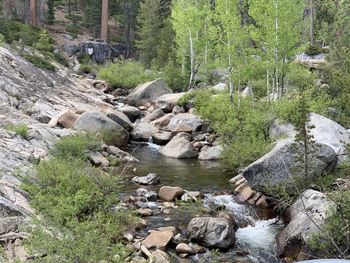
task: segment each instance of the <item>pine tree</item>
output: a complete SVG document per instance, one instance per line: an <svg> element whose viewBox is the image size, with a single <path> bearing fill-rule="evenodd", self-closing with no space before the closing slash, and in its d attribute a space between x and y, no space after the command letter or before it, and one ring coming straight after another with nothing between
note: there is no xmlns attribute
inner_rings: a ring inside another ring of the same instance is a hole
<svg viewBox="0 0 350 263"><path fill-rule="evenodd" d="M31 20L31 24L34 26L38 25L37 24L37 14L36 10L37 12L36 0L30 0L30 8Z"/></svg>
<svg viewBox="0 0 350 263"><path fill-rule="evenodd" d="M101 23L101 39L105 41L106 42L108 42L108 26L109 10L108 5L109 7L109 1L107 0L102 0L102 6Z"/></svg>

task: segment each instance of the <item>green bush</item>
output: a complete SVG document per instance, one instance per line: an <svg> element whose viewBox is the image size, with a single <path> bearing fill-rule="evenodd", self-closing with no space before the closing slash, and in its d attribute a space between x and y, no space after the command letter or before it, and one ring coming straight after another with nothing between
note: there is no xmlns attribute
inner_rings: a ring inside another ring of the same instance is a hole
<svg viewBox="0 0 350 263"><path fill-rule="evenodd" d="M5 128L7 130L12 131L16 133L22 137L24 139L28 139L28 132L29 130L27 125L23 124L18 125L10 124L11 125L6 125Z"/></svg>
<svg viewBox="0 0 350 263"><path fill-rule="evenodd" d="M99 78L105 80L112 86L115 88L123 88L130 89L134 88L140 84L153 80L157 78L157 76L154 72L150 71L146 71L142 63L131 61L126 61L124 62L112 64L106 67L103 67L99 70L98 75Z"/></svg>
<svg viewBox="0 0 350 263"><path fill-rule="evenodd" d="M87 74L93 72L93 67L89 64L81 64L80 69L79 67L79 72L80 74L84 73Z"/></svg>
<svg viewBox="0 0 350 263"><path fill-rule="evenodd" d="M125 145L124 144L127 139L126 137L127 135L127 134L117 131L110 130L106 129L107 130L103 130L97 134L98 139L99 138L108 145L119 146Z"/></svg>
<svg viewBox="0 0 350 263"><path fill-rule="evenodd" d="M172 90L177 91L184 91L187 89L189 78L188 76L182 74L181 69L180 67L173 62L169 62L164 68L162 73L162 77L167 84Z"/></svg>
<svg viewBox="0 0 350 263"><path fill-rule="evenodd" d="M315 45L309 45L305 51L305 55L306 54L310 56L314 56L322 53L322 49L319 46Z"/></svg>
<svg viewBox="0 0 350 263"><path fill-rule="evenodd" d="M24 44L29 46L33 46L37 41L40 37L40 29L27 24L24 24L16 21L12 21L1 19L0 20L0 33L4 35L5 39L6 42L10 44L15 41L19 41L21 39ZM52 39L49 41L53 41Z"/></svg>
<svg viewBox="0 0 350 263"><path fill-rule="evenodd" d="M21 55L27 60L37 67L42 69L46 69L51 71L55 71L56 69L57 68L46 59L42 58L38 56L26 54Z"/></svg>

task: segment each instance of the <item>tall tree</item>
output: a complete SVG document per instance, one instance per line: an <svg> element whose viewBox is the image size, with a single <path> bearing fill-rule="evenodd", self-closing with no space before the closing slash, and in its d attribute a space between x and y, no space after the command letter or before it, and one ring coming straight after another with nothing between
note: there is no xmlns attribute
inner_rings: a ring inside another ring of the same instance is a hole
<svg viewBox="0 0 350 263"><path fill-rule="evenodd" d="M109 1L107 0L102 0L102 6L101 23L101 39L105 41L106 42L108 42L108 25L109 11L108 4L109 6Z"/></svg>
<svg viewBox="0 0 350 263"><path fill-rule="evenodd" d="M30 0L30 8L31 20L31 24L35 26L37 25L37 15L36 8L37 10L36 4L36 0Z"/></svg>

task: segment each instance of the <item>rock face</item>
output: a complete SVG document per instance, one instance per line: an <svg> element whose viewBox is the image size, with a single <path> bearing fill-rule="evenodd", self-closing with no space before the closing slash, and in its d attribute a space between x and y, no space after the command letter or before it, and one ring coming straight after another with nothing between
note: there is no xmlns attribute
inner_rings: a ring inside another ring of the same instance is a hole
<svg viewBox="0 0 350 263"><path fill-rule="evenodd" d="M160 199L164 200L165 201L174 201L176 198L181 196L184 192L184 191L182 188L178 187L162 186L159 191L159 195Z"/></svg>
<svg viewBox="0 0 350 263"><path fill-rule="evenodd" d="M160 182L160 178L155 174L153 173L151 173L146 176L140 177L135 177L131 180L134 182L141 185L154 185L159 183Z"/></svg>
<svg viewBox="0 0 350 263"><path fill-rule="evenodd" d="M133 125L127 116L123 113L119 111L113 110L111 110L107 112L107 117L111 119L118 124L124 128L125 130L130 131L133 129Z"/></svg>
<svg viewBox="0 0 350 263"><path fill-rule="evenodd" d="M234 223L230 219L224 218L202 217L198 217L191 220L188 226L188 231L190 239L201 244L206 247L211 248L219 248L223 249L228 248L234 246L235 242L235 238Z"/></svg>
<svg viewBox="0 0 350 263"><path fill-rule="evenodd" d="M153 134L158 133L159 131L155 126L147 122L143 122L143 121L136 125L131 133L132 139L138 141L149 141Z"/></svg>
<svg viewBox="0 0 350 263"><path fill-rule="evenodd" d="M166 84L163 80L159 79L157 79L157 80L149 82L146 83L141 85L136 88L128 95L126 99L128 104L134 106L150 106L151 103L157 98L162 95L172 93L172 91Z"/></svg>
<svg viewBox="0 0 350 263"><path fill-rule="evenodd" d="M127 143L129 139L129 135L127 131L121 126L107 117L103 114L99 112L85 112L79 117L74 126L74 129L81 131L84 131L90 133L97 133L101 132L108 131L115 134L120 138L118 145L123 145Z"/></svg>
<svg viewBox="0 0 350 263"><path fill-rule="evenodd" d="M167 127L167 130L173 132L194 132L199 130L203 124L203 122L200 118L193 114L185 113L181 113L183 114L178 114L173 117L170 121Z"/></svg>
<svg viewBox="0 0 350 263"><path fill-rule="evenodd" d="M177 105L178 102L185 93L176 93L172 94L166 94L159 97L155 100L155 105L162 110L167 113L172 112L173 108Z"/></svg>
<svg viewBox="0 0 350 263"><path fill-rule="evenodd" d="M278 234L277 237L278 254L282 257L286 257L297 258L300 251L310 239L312 236L320 231L319 227L322 227L325 221L330 215L330 213L336 209L336 204L328 199L325 194L311 189L304 191L294 204L290 208L290 222L283 231Z"/></svg>
<svg viewBox="0 0 350 263"><path fill-rule="evenodd" d="M276 184L284 182L294 175L303 176L303 170L298 158L299 154L298 153L299 149L295 144L293 139L286 139L278 142L270 152L253 163L243 170L242 174L248 181L250 186L258 190L264 191L266 187L272 187ZM332 148L324 144L317 144L314 149L315 153L313 158L310 163L310 172L314 173L319 175L324 172L331 171L335 166L337 162L337 156Z"/></svg>
<svg viewBox="0 0 350 263"><path fill-rule="evenodd" d="M198 157L198 154L190 142L184 138L173 138L171 141L162 148L161 148L159 152L163 155L168 157L180 159L189 159Z"/></svg>
<svg viewBox="0 0 350 263"><path fill-rule="evenodd" d="M212 147L204 146L201 151L198 158L200 160L219 160L223 150L221 146L214 146Z"/></svg>

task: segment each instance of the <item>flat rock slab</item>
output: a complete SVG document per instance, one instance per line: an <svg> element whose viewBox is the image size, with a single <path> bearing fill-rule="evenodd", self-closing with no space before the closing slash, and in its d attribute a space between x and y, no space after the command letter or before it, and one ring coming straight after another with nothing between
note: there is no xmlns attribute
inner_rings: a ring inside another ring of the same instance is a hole
<svg viewBox="0 0 350 263"><path fill-rule="evenodd" d="M149 249L152 248L158 248L160 249L165 248L170 241L174 235L173 232L169 231L154 231L150 233L142 243L144 245Z"/></svg>

